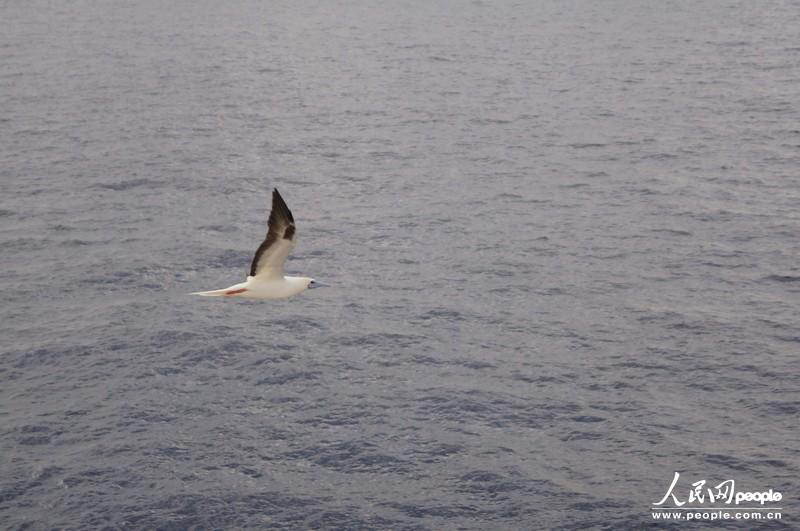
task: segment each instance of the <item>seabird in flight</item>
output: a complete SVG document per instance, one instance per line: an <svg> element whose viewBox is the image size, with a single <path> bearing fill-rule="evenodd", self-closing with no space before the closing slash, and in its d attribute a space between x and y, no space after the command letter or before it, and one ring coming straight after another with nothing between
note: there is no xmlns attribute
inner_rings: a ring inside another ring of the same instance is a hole
<svg viewBox="0 0 800 531"><path fill-rule="evenodd" d="M307 277L284 276L284 262L296 243L294 217L276 188L272 196L272 208L268 221L268 231L265 239L256 252L246 281L224 289L192 293L203 296L215 296L260 299L273 299L286 298L318 285L314 279Z"/></svg>

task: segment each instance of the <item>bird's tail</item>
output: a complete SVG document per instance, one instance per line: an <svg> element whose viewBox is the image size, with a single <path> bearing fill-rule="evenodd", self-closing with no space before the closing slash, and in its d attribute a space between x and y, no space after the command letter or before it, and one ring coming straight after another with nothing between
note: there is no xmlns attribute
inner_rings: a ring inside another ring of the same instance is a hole
<svg viewBox="0 0 800 531"><path fill-rule="evenodd" d="M222 289L209 291L195 292L190 294L210 297L229 296L233 296L242 293L246 291L246 289L235 289L228 288Z"/></svg>
<svg viewBox="0 0 800 531"><path fill-rule="evenodd" d="M191 293L191 294L209 297L224 296L227 290L223 289L219 289L221 290L204 291Z"/></svg>

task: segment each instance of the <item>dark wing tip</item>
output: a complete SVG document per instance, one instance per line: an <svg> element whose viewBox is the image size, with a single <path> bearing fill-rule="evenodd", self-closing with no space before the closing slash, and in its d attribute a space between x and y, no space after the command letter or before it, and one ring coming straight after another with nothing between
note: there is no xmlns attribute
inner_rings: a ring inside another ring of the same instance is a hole
<svg viewBox="0 0 800 531"><path fill-rule="evenodd" d="M272 211L284 216L289 222L294 223L293 215L292 214L276 187L273 191L272 204Z"/></svg>

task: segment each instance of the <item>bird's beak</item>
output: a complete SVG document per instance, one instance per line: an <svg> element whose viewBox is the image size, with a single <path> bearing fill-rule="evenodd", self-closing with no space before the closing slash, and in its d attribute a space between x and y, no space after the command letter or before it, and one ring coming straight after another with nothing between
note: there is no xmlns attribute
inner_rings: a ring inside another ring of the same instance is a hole
<svg viewBox="0 0 800 531"><path fill-rule="evenodd" d="M315 280L312 284L310 284L308 288L310 289L322 287L328 287L328 285L326 284Z"/></svg>

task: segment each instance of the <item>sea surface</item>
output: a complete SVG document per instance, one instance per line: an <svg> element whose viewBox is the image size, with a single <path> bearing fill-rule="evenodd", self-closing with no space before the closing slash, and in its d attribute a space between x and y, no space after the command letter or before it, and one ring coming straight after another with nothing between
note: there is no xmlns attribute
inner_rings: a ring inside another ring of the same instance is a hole
<svg viewBox="0 0 800 531"><path fill-rule="evenodd" d="M800 3L796 1L396 1L47 1L0 2L0 529L626 529L659 525L650 510L680 472L676 495L685 502L693 482L735 480L736 491L780 491L783 497L780 522L713 522L712 528L799 528L800 513ZM330 284L284 301L209 300L188 294L242 282L265 231L271 188L279 188L296 218L299 242L286 270Z"/></svg>

